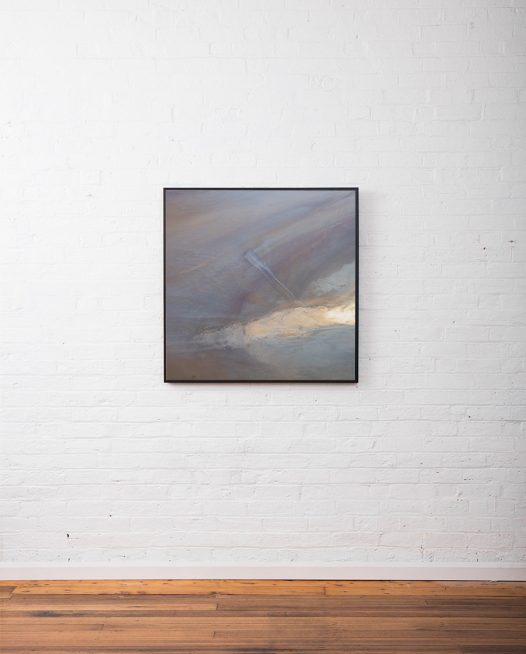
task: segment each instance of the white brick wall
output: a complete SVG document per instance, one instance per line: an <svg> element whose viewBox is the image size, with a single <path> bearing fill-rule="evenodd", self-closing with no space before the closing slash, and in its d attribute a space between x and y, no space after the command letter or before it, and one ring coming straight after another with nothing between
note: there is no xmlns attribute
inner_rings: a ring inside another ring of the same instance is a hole
<svg viewBox="0 0 526 654"><path fill-rule="evenodd" d="M0 157L2 301L1 362L3 560L12 564L129 565L252 565L521 563L525 558L526 238L526 0L56 0L0 0ZM361 246L360 381L358 385L163 385L162 380L162 186L359 186L361 191Z"/></svg>

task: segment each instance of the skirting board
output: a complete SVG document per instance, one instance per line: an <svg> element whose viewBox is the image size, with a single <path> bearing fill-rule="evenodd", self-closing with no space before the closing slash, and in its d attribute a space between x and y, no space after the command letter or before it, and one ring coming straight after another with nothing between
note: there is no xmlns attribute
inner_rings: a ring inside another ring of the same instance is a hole
<svg viewBox="0 0 526 654"><path fill-rule="evenodd" d="M349 566L174 566L116 566L112 565L86 566L38 566L34 565L18 566L0 566L0 580L60 580L103 579L127 580L134 579L272 579L295 580L383 580L498 581L526 581L526 567L470 565L420 565L416 566L398 565L355 565Z"/></svg>

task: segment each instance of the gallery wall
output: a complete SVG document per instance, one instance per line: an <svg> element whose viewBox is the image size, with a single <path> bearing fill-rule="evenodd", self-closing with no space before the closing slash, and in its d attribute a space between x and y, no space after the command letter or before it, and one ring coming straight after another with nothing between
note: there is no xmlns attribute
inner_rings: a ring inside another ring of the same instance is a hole
<svg viewBox="0 0 526 654"><path fill-rule="evenodd" d="M1 284L0 370L2 436L2 561L20 576L36 565L49 577L51 566L92 567L99 577L121 566L216 567L264 572L266 566L281 566L289 576L332 566L337 571L404 566L430 576L463 565L483 577L491 567L519 567L525 558L524 502L526 347L526 151L525 147L526 3L522 0L179 0L5 1L0 2L0 63L3 91L0 108ZM360 186L360 380L358 384L164 385L163 380L162 277L162 190L164 186Z"/></svg>

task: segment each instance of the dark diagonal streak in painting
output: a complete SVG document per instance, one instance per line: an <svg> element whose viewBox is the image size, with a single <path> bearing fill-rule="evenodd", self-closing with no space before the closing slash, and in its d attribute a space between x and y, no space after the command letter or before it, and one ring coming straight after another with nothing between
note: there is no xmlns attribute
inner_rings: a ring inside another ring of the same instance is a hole
<svg viewBox="0 0 526 654"><path fill-rule="evenodd" d="M289 299L295 301L296 301L295 295L276 277L272 271L259 257L254 250L249 250L244 253L244 258L265 276L273 286L275 288Z"/></svg>

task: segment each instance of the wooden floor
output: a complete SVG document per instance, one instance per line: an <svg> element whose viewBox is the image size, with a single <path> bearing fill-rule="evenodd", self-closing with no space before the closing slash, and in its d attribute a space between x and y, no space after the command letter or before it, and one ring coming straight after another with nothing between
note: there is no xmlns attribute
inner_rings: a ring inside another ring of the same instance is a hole
<svg viewBox="0 0 526 654"><path fill-rule="evenodd" d="M31 582L0 582L1 653L133 654L138 653L163 654L179 653L192 654L297 654L301 653L346 654L526 654L526 583L459 582L289 581L123 581Z"/></svg>

